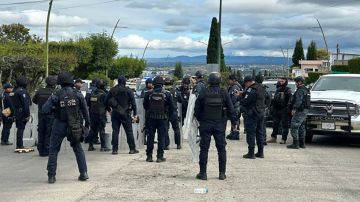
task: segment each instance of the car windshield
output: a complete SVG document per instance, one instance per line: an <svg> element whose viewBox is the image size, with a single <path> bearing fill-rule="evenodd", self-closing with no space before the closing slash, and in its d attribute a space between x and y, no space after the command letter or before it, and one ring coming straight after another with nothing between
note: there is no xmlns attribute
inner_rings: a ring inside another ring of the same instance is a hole
<svg viewBox="0 0 360 202"><path fill-rule="evenodd" d="M323 77L319 79L317 83L313 86L312 91L321 91L336 90L349 91L353 91L360 92L360 77Z"/></svg>

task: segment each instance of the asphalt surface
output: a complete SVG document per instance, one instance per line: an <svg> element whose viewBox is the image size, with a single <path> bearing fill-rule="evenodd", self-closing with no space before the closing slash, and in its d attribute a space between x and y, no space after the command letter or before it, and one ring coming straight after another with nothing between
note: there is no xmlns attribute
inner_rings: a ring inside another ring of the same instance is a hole
<svg viewBox="0 0 360 202"><path fill-rule="evenodd" d="M37 152L22 154L13 153L13 146L0 146L0 201L164 201L360 201L360 137L349 137L315 136L314 142L305 149L293 150L286 149L284 145L276 144L269 144L265 149L265 158L253 160L242 159L242 155L248 150L243 134L240 141L228 141L227 150L228 157L227 170L227 178L224 182L217 179L218 175L217 153L214 144L210 149L207 181L200 181L195 179L198 169L197 163L192 162L190 149L186 141L182 149L177 151L174 147L165 153L168 162L163 163L147 163L144 149L140 149L140 154L128 155L124 149L121 154L114 156L109 153L91 152L85 151L88 164L88 171L90 179L86 182L77 182L78 172L75 157L68 143L63 144L58 160L57 182L53 184L47 184L46 158L37 156ZM207 194L195 194L193 189L207 187L209 191ZM87 149L87 145L83 145L83 149Z"/></svg>

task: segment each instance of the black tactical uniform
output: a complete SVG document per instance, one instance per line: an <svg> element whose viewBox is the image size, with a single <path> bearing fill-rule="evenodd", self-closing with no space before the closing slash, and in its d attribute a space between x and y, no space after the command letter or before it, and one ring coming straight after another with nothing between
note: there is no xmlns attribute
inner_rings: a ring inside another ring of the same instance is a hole
<svg viewBox="0 0 360 202"><path fill-rule="evenodd" d="M236 93L242 91L242 87L241 86L237 81L237 79L235 75L230 75L229 78L229 80L233 81L233 84L229 86L228 91L228 93L232 101L234 108L237 120L237 125L238 127L234 129L231 129L231 132L226 138L230 140L239 140L240 121L240 103L238 99L237 98Z"/></svg>
<svg viewBox="0 0 360 202"><path fill-rule="evenodd" d="M13 92L9 92L10 90L11 89L13 88L10 83L8 83L4 85L4 91L2 97L2 110L7 109L9 110L10 108L10 115L9 113L6 117L3 113L2 116L3 127L1 137L1 145L12 145L13 143L9 141L10 130L11 130L14 120L14 110L15 110L11 101L14 94ZM6 92L8 88L9 90L8 92Z"/></svg>
<svg viewBox="0 0 360 202"><path fill-rule="evenodd" d="M171 117L169 117L167 124L167 133L165 137L165 150L169 150L170 140L169 134L170 124L171 123L172 128L174 132L174 134L175 144L177 145L177 149L181 149L181 138L179 122L178 116L177 97L177 93L173 86L171 85L167 85L169 86L165 86L165 90L172 95L173 100L172 98L174 108L174 112L173 112Z"/></svg>
<svg viewBox="0 0 360 202"><path fill-rule="evenodd" d="M151 92L153 90L153 86L151 87L149 87L149 84L153 84L152 78L148 78L145 82L146 87L142 90L141 95L142 100L144 98L146 93L149 92ZM147 145L147 138L149 133L147 128L146 127L146 119L145 119L143 129L142 129L144 132L144 145ZM146 109L145 111L145 116L146 118Z"/></svg>
<svg viewBox="0 0 360 202"><path fill-rule="evenodd" d="M88 106L90 105L90 98L92 94L97 88L97 82L101 79L97 79L97 77L95 80L94 78L90 84L90 86L86 93L85 98L86 101ZM92 142L94 144L100 144L99 137L97 133L96 135L92 136L92 138L90 141L90 135L85 138L85 143L89 143ZM81 118L82 120L82 117ZM82 121L83 123L83 120Z"/></svg>
<svg viewBox="0 0 360 202"><path fill-rule="evenodd" d="M225 173L226 171L226 148L225 132L226 128L227 116L230 118L233 129L236 125L236 119L235 112L233 107L232 102L227 92L219 87L221 80L220 76L216 73L209 74L209 82L208 80L210 86L200 93L197 99L195 104L194 115L196 117L200 124L199 128L201 140L200 143L200 153L199 158L200 172L197 176L198 179L206 180L207 178L206 171L207 173L207 168L208 152L210 145L211 140L211 136L213 136L215 140L218 153L219 165L219 179L224 180L226 177Z"/></svg>
<svg viewBox="0 0 360 202"><path fill-rule="evenodd" d="M112 88L111 89L106 98L105 101L107 109L111 113L112 129L113 129L112 138L113 153L114 155L118 154L119 137L120 127L122 124L126 134L127 140L130 150L129 154L134 154L140 152L136 148L133 132L132 126L132 122L131 111L132 111L134 118L137 114L136 104L133 92L130 88L126 87L126 79L123 75L118 78L118 85Z"/></svg>
<svg viewBox="0 0 360 202"><path fill-rule="evenodd" d="M180 87L177 91L176 98L177 96L177 102L181 103L181 107L182 107L181 111L182 115L181 119L182 121L182 126L184 123L184 121L186 117L187 110L190 94L190 78L188 77L184 77L182 81L182 85Z"/></svg>
<svg viewBox="0 0 360 202"><path fill-rule="evenodd" d="M204 80L204 76L205 76L201 71L197 71L195 74L196 78L196 84L193 89L193 93L197 96L205 89L206 89L206 84Z"/></svg>
<svg viewBox="0 0 360 202"><path fill-rule="evenodd" d="M167 160L164 158L165 138L167 131L168 119L173 116L174 110L173 102L171 94L163 89L164 81L163 77L157 76L153 81L155 86L154 90L145 94L144 101L143 105L145 110L147 111L146 116L146 126L149 130L149 134L147 142L147 147L146 151L147 157L146 162L153 162L152 157L153 150L154 146L154 139L156 131L158 136L158 138L157 162L163 162Z"/></svg>
<svg viewBox="0 0 360 202"><path fill-rule="evenodd" d="M276 142L277 135L279 132L280 125L282 129L282 142L280 143L284 144L286 142L289 130L289 118L290 120L289 113L289 106L292 94L291 89L292 88L287 87L288 82L286 78L282 78L286 80L286 81L283 85L279 85L275 93L272 103L272 110L271 108L273 123L273 131L271 135L272 139L268 142Z"/></svg>
<svg viewBox="0 0 360 202"><path fill-rule="evenodd" d="M48 156L49 152L50 138L54 117L53 113L48 114L44 114L41 109L48 99L52 94L56 86L57 82L57 77L53 76L49 76L46 80L46 85L48 85L44 88L39 89L36 93L33 98L33 103L38 105L38 141L37 148L39 152L39 155L43 157Z"/></svg>
<svg viewBox="0 0 360 202"><path fill-rule="evenodd" d="M245 158L255 159L255 157L264 158L264 150L263 152L264 144L264 128L263 130L264 122L265 98L265 87L261 84L257 84L251 76L245 76L244 83L249 85L245 91L241 100L241 104L244 108L244 111L246 115L245 128L246 126L246 137L248 145L248 153L243 156ZM254 156L255 144L255 138L258 148L258 153Z"/></svg>
<svg viewBox="0 0 360 202"><path fill-rule="evenodd" d="M103 80L99 80L96 85L96 89L92 92L90 96L89 107L90 118L91 122L89 136L89 140L93 140L95 136L99 133L100 133L100 137L101 147L100 151L104 152L109 151L110 151L110 149L106 147L105 136L105 129L107 120L106 116L106 112L107 113L105 104L106 92L104 91L105 87ZM90 141L88 151L92 151L96 150L93 145L93 141Z"/></svg>
<svg viewBox="0 0 360 202"><path fill-rule="evenodd" d="M16 83L17 87L14 92L14 96L12 97L12 101L15 111L16 126L17 130L16 137L16 149L20 149L24 148L23 143L23 135L25 128L26 124L30 119L30 108L31 100L29 95L26 89L27 84L27 80L25 77L21 76L16 79Z"/></svg>
<svg viewBox="0 0 360 202"><path fill-rule="evenodd" d="M80 174L79 179L80 181L84 181L88 179L86 161L84 152L81 146L81 142L83 141L84 130L80 121L79 111L81 111L85 122L85 127L88 128L90 124L90 120L85 99L79 92L72 88L73 82L73 77L70 73L64 72L59 74L58 79L58 84L60 84L62 88L54 92L53 94L44 105L42 109L45 114L54 113L55 118L51 134L50 141L49 157L47 169L48 171L48 183L53 183L56 181L57 157L61 147L62 142L65 137L69 140L75 154Z"/></svg>

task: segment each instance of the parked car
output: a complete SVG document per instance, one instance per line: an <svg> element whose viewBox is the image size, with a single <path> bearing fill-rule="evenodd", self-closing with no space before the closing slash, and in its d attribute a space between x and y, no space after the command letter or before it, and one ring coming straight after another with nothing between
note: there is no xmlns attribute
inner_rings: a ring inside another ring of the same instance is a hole
<svg viewBox="0 0 360 202"><path fill-rule="evenodd" d="M311 142L314 134L325 135L340 134L344 135L345 134L360 135L360 118L359 114L360 96L360 74L335 74L331 75L325 75L319 78L319 79L314 85L311 90L311 108L310 106L307 122L307 128L306 141Z"/></svg>

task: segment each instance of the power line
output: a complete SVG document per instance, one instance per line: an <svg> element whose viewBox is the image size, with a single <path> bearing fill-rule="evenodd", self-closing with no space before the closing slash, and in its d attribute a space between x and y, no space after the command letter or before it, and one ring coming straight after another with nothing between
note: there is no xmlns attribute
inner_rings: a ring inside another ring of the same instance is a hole
<svg viewBox="0 0 360 202"><path fill-rule="evenodd" d="M98 5L100 5L110 3L117 2L121 0L110 0L108 1L104 1L96 3L85 4L72 6L59 8L55 10L62 10L74 8L83 7Z"/></svg>
<svg viewBox="0 0 360 202"><path fill-rule="evenodd" d="M38 0L36 1L25 1L21 2L5 3L1 3L0 6L7 6L18 5L33 4L48 2L48 0Z"/></svg>

